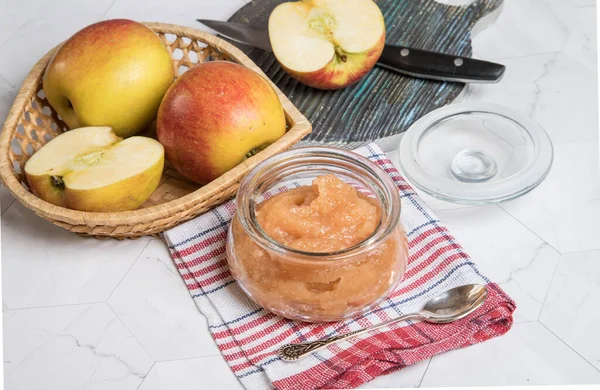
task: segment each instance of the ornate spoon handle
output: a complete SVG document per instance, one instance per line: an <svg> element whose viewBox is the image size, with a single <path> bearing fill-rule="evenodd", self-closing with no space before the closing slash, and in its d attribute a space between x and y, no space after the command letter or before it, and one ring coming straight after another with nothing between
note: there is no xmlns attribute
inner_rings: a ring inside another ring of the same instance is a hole
<svg viewBox="0 0 600 390"><path fill-rule="evenodd" d="M310 342L284 345L279 351L279 356L284 360L289 361L293 361L333 343L341 340L348 339L367 332L398 322L417 317L421 317L421 315L417 313L409 314L378 324L374 326L362 329L341 335L318 340Z"/></svg>

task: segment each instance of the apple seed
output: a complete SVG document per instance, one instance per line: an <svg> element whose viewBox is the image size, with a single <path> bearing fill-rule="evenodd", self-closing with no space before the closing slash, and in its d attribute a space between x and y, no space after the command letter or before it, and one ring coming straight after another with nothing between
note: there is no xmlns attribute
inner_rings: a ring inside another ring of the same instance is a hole
<svg viewBox="0 0 600 390"><path fill-rule="evenodd" d="M59 189L64 190L65 186L63 179L61 176L54 176L54 175L50 177L52 185L59 188Z"/></svg>
<svg viewBox="0 0 600 390"><path fill-rule="evenodd" d="M266 148L268 145L269 144L264 144L252 149L245 155L245 159L247 159L255 155L259 152Z"/></svg>

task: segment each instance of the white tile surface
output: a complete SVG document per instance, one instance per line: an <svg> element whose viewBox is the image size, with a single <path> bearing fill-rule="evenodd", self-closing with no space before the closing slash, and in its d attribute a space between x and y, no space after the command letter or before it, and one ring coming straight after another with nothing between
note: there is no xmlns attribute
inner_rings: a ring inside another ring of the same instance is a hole
<svg viewBox="0 0 600 390"><path fill-rule="evenodd" d="M597 226L600 215L600 173L598 167L598 134L595 0L507 0L495 24L475 37L474 56L507 64L506 77L496 85L470 85L461 100L496 102L529 114L549 132L557 152L554 166L545 183L520 199L491 207L462 206L423 196L487 276L499 283L517 301L516 324L507 335L458 351L450 352L386 376L379 377L361 388L534 384L600 383L600 359L597 333L600 272L600 243ZM121 242L84 239L49 224L14 202L5 189L0 188L2 211L2 262L6 389L119 389L242 388L215 347L204 322L173 266L163 243L147 239ZM168 3L158 0L56 0L50 6L37 0L0 0L0 120L1 124L25 75L43 54L81 28L101 19L123 17L141 21L158 21L205 29L195 18L225 19L247 1L176 0ZM449 0L453 5L471 0ZM396 151L389 155L397 165Z"/></svg>
<svg viewBox="0 0 600 390"><path fill-rule="evenodd" d="M570 35L575 35L582 34L585 42L584 43L589 44L592 50L597 51L596 16L596 0L571 0L567 1L556 0L549 2L549 7L561 22L569 31ZM590 4L585 4L587 2Z"/></svg>
<svg viewBox="0 0 600 390"><path fill-rule="evenodd" d="M0 75L0 129L2 129L3 124L17 94L16 89L11 86L5 78ZM4 213L14 200L14 198L6 188L0 182L0 203L1 213ZM2 16L0 16L1 21Z"/></svg>
<svg viewBox="0 0 600 390"><path fill-rule="evenodd" d="M552 169L545 181L530 193L518 199L503 204L500 206L524 224L561 253L595 249L600 249L600 241L598 237L598 219L600 215L600 178L598 150L598 140L567 143L568 144L555 144L555 157Z"/></svg>
<svg viewBox="0 0 600 390"><path fill-rule="evenodd" d="M502 287L518 303L514 316L516 322L537 320L559 258L559 254L539 238L496 206L485 206L473 208L437 212L438 216L446 225L449 230L470 255L482 273Z"/></svg>
<svg viewBox="0 0 600 390"><path fill-rule="evenodd" d="M15 34L19 39L11 39L0 46L0 52L5 60L0 61L0 72L13 87L20 88L24 79L36 62L43 57L46 53L82 28L97 21L101 20L104 11L93 14L84 14L76 16L50 16L38 19L29 19ZM22 13L27 9L19 7ZM20 2L13 2L14 6Z"/></svg>
<svg viewBox="0 0 600 390"><path fill-rule="evenodd" d="M49 3L43 3L38 0L0 0L0 8L2 11L0 14L0 46L10 37L17 40L22 38L15 33L28 21L34 19L51 19L60 20L60 18L71 17L85 15L100 15L104 13L114 1L112 0L97 0L92 2L84 0L53 0Z"/></svg>
<svg viewBox="0 0 600 390"><path fill-rule="evenodd" d="M375 378L375 379L360 386L357 388L364 389L400 388L415 388L419 387L431 359L429 359L407 367L399 371L386 375Z"/></svg>
<svg viewBox="0 0 600 390"><path fill-rule="evenodd" d="M118 316L155 361L169 360L196 357L221 355L208 330L206 321L195 305L173 263L164 241L153 240L142 253L108 301Z"/></svg>
<svg viewBox="0 0 600 390"><path fill-rule="evenodd" d="M589 10L590 12L589 7L593 6L597 4L597 0L569 0L571 3L576 5L580 7L581 8L588 8L588 12Z"/></svg>
<svg viewBox="0 0 600 390"><path fill-rule="evenodd" d="M148 242L147 238L127 241L107 240L98 240L79 237L40 218L19 203L15 203L2 216L2 258L3 300L9 309L105 301L112 292Z"/></svg>
<svg viewBox="0 0 600 390"><path fill-rule="evenodd" d="M12 310L9 316L4 316L4 332L10 337L4 337L4 370L6 388L23 390L34 389L136 389L151 367L153 362L105 303L90 305L82 305L36 309Z"/></svg>
<svg viewBox="0 0 600 390"><path fill-rule="evenodd" d="M15 98L17 93L16 89L12 87L6 79L0 75L0 123L4 122L9 111Z"/></svg>
<svg viewBox="0 0 600 390"><path fill-rule="evenodd" d="M569 31L559 17L553 11L551 3L565 0L552 0L548 1L532 0L505 0L501 13L493 26L479 33L473 43L474 53L483 58L490 60L525 56L556 51L560 51L568 38Z"/></svg>
<svg viewBox="0 0 600 390"><path fill-rule="evenodd" d="M565 53L550 53L532 56L508 59L500 61L507 67L504 78L497 84L469 85L466 101L483 101L506 106L531 117L543 127L550 136L553 142L557 143L598 138L598 118L597 73L595 65L585 60L581 61Z"/></svg>
<svg viewBox="0 0 600 390"><path fill-rule="evenodd" d="M1 213L3 214L15 200L15 199L9 191L1 183L0 185L0 203Z"/></svg>
<svg viewBox="0 0 600 390"><path fill-rule="evenodd" d="M22 17L11 15L4 12L0 14L0 45L4 44L7 41L12 38L22 25L27 21ZM8 8L7 4L11 0L2 0L0 3L0 7L4 10Z"/></svg>
<svg viewBox="0 0 600 390"><path fill-rule="evenodd" d="M600 319L600 251L588 251L579 253L567 254L561 256L558 268L547 297L540 321L551 331L563 340L589 362L600 369L600 338L598 334Z"/></svg>
<svg viewBox="0 0 600 390"><path fill-rule="evenodd" d="M143 22L155 22L157 21L182 25L206 31L213 31L196 21L196 19L205 19L226 20L238 9L246 3L241 0L223 1L201 0L180 0L170 1L167 3L161 0L152 0L148 1L140 0L118 0L108 11L105 15L105 18L128 18Z"/></svg>
<svg viewBox="0 0 600 390"><path fill-rule="evenodd" d="M575 353L538 322L515 324L513 329L503 336L459 350L451 351L433 358L422 383L422 387L486 386L551 385L584 384L600 383L600 373Z"/></svg>
<svg viewBox="0 0 600 390"><path fill-rule="evenodd" d="M163 362L159 362L154 365L145 379L138 390L161 390L184 389L221 389L234 390L243 389L242 385L233 374L221 356L209 357Z"/></svg>

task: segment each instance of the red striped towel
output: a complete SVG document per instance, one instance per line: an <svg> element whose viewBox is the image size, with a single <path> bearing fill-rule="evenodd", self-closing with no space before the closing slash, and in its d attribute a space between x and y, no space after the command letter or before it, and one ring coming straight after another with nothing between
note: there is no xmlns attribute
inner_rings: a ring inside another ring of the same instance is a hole
<svg viewBox="0 0 600 390"><path fill-rule="evenodd" d="M402 203L402 222L409 238L410 258L404 279L389 297L359 317L339 323L311 324L290 321L274 315L262 309L247 298L233 279L226 264L225 243L228 225L235 211L235 203L230 201L207 213L166 232L165 236L177 267L199 309L207 319L211 333L231 369L247 389L289 389L354 388L379 376L390 373L449 350L460 348L504 334L511 328L515 303L497 286L480 273L474 263L448 231L404 180L388 158L374 143L355 151L375 162L393 178L400 192ZM483 306L469 316L457 322L441 325L410 321L373 333L338 343L295 362L284 362L277 357L277 350L286 343L307 341L357 330L420 309L424 302L450 288L469 283L488 284L489 296Z"/></svg>

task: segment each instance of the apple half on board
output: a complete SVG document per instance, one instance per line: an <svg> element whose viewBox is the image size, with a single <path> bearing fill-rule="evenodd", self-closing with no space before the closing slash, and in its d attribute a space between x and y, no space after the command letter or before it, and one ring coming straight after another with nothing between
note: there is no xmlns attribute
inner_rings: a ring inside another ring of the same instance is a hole
<svg viewBox="0 0 600 390"><path fill-rule="evenodd" d="M284 70L301 83L315 88L329 90L343 88L356 83L376 64L384 48L386 34L384 18L378 6L371 0L302 0L295 2L288 2L278 5L271 13L268 24L269 36L274 55Z"/></svg>
<svg viewBox="0 0 600 390"><path fill-rule="evenodd" d="M24 169L28 183L33 193L40 198L50 203L71 209L96 212L113 212L137 209L148 199L158 186L164 166L164 147L157 141L148 137L134 136L124 140L116 135L110 127L84 127L65 132L50 141L35 153L27 162Z"/></svg>

